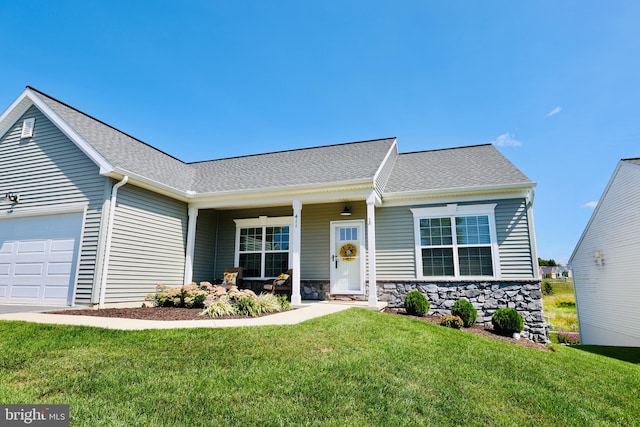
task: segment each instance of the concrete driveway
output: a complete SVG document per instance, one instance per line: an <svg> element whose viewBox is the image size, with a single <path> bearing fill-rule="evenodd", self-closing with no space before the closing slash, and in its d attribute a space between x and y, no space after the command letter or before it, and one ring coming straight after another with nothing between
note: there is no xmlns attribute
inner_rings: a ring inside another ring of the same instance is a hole
<svg viewBox="0 0 640 427"><path fill-rule="evenodd" d="M9 304L0 304L0 314L19 313L32 312L36 312L53 311L62 310L70 308L66 306L39 306L31 305Z"/></svg>

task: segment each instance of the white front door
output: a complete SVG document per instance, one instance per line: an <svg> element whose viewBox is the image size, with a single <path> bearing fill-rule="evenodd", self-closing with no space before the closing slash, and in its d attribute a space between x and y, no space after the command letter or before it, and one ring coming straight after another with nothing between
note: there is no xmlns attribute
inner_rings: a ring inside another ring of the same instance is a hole
<svg viewBox="0 0 640 427"><path fill-rule="evenodd" d="M332 251L330 259L331 263L330 269L331 273L331 294L360 294L364 293L364 269L365 265L364 232L364 221L360 220L352 221L337 221L331 223L331 245Z"/></svg>

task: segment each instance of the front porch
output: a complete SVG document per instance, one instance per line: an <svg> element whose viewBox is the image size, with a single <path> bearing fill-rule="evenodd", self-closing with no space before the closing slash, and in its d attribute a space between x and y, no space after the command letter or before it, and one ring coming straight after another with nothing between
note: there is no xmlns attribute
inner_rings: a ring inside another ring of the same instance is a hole
<svg viewBox="0 0 640 427"><path fill-rule="evenodd" d="M328 300L365 301L372 307L377 307L375 256L375 232L375 203L380 200L372 193L367 197L360 195L356 200L303 203L299 200L294 200L288 205L257 207L202 207L190 206L187 234L187 247L185 265L185 283L220 280L226 267L244 267L243 287L259 292L263 290L264 285L291 268L294 272L291 283L291 302L295 305L301 304L303 300ZM367 292L370 287L374 287L374 292Z"/></svg>

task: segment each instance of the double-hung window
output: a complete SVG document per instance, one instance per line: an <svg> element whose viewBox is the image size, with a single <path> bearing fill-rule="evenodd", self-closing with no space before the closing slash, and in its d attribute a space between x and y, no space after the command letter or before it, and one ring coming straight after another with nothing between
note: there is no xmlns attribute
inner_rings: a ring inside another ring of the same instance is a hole
<svg viewBox="0 0 640 427"><path fill-rule="evenodd" d="M414 225L416 240L416 261L418 278L477 277L499 277L499 266L494 212L495 204L486 205L461 206L454 204L450 204L445 207L439 208L422 208L412 209L414 220Z"/></svg>
<svg viewBox="0 0 640 427"><path fill-rule="evenodd" d="M272 278L288 270L290 263L290 240L292 225L292 217L262 217L254 219L235 219L236 227L235 265L243 267L243 277L248 278Z"/></svg>

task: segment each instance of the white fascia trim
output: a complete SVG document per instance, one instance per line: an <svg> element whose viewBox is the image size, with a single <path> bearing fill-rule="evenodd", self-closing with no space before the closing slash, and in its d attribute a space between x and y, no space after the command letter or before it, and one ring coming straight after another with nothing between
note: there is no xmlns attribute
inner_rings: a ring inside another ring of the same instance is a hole
<svg viewBox="0 0 640 427"><path fill-rule="evenodd" d="M374 175L373 180L374 185L385 166L386 166L388 161L392 154L397 153L397 138L394 138L394 141L391 146L385 157L381 163L378 169ZM394 161L394 163L397 158L397 154L393 160Z"/></svg>
<svg viewBox="0 0 640 427"><path fill-rule="evenodd" d="M494 188L489 190L484 187L455 192L447 190L428 192L411 192L389 193L383 194L382 201L384 206L402 206L413 205L417 203L431 203L454 202L459 203L471 201L522 198L526 198L534 187L532 185L527 187L506 189L498 191Z"/></svg>
<svg viewBox="0 0 640 427"><path fill-rule="evenodd" d="M77 204L60 205L38 208L32 208L22 209L15 211L0 213L0 220L7 218L27 217L34 216L49 215L82 212L86 210L88 206L88 203L75 203Z"/></svg>
<svg viewBox="0 0 640 427"><path fill-rule="evenodd" d="M188 191L180 190L151 179L136 174L121 168L117 168L104 175L119 180L125 176L129 176L129 183L138 187L149 190L154 192L180 201L187 202L192 199Z"/></svg>
<svg viewBox="0 0 640 427"><path fill-rule="evenodd" d="M285 225L292 226L294 218L293 216L289 216L271 217L264 216L256 218L238 219L234 219L234 221L238 227L243 228L255 226L278 226Z"/></svg>
<svg viewBox="0 0 640 427"><path fill-rule="evenodd" d="M28 88L25 91L25 95L29 97L35 106L50 120L86 154L95 164L99 166L101 174L105 174L113 170L113 166L100 154L82 137L43 101L39 97L35 92Z"/></svg>
<svg viewBox="0 0 640 427"><path fill-rule="evenodd" d="M27 98L26 89L0 116L0 137L1 139L23 114L33 105L33 101L28 96Z"/></svg>

